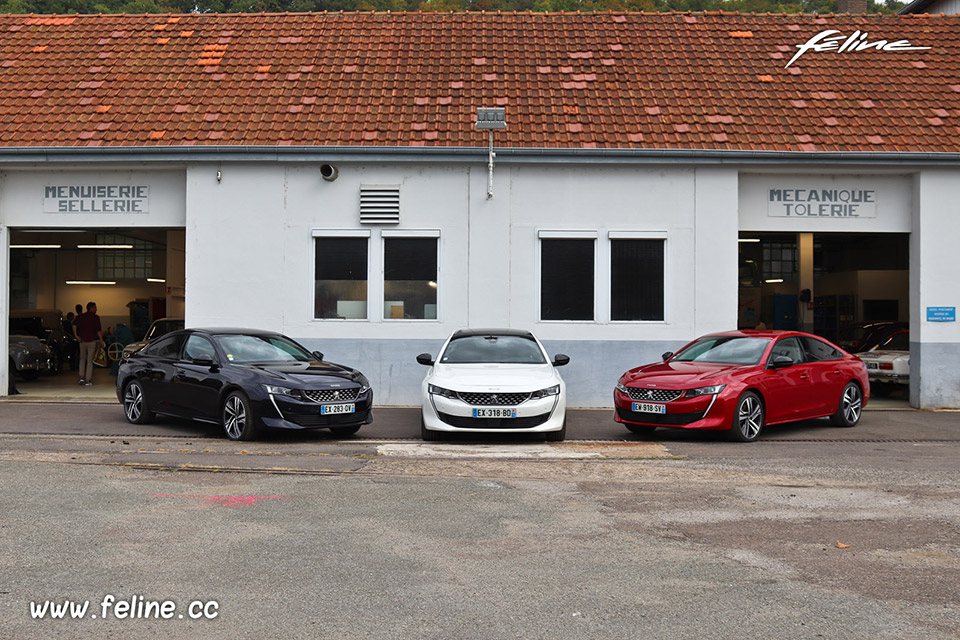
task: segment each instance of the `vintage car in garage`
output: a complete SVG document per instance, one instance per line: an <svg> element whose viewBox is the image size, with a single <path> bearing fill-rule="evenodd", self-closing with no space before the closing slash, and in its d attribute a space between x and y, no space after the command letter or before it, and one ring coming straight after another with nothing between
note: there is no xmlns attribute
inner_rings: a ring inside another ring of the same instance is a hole
<svg viewBox="0 0 960 640"><path fill-rule="evenodd" d="M54 366L54 357L52 349L37 337L30 335L20 335L14 334L9 337L9 362L11 375L19 375L26 380L33 380L42 375L51 375L55 373Z"/></svg>
<svg viewBox="0 0 960 640"><path fill-rule="evenodd" d="M909 385L910 371L909 330L901 330L896 332L870 351L857 354L866 365L872 393L879 396L886 396L898 388L905 388Z"/></svg>

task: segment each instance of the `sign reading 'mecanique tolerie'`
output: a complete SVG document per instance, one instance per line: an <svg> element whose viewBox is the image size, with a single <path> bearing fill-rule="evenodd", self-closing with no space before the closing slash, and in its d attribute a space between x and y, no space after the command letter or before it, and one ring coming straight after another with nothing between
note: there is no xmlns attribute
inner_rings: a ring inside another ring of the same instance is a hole
<svg viewBox="0 0 960 640"><path fill-rule="evenodd" d="M54 185L44 187L43 212L48 213L148 213L149 187L144 185Z"/></svg>
<svg viewBox="0 0 960 640"><path fill-rule="evenodd" d="M877 201L875 189L850 188L791 188L769 188L768 193L768 203L767 212L768 216L779 217L855 218L875 218Z"/></svg>

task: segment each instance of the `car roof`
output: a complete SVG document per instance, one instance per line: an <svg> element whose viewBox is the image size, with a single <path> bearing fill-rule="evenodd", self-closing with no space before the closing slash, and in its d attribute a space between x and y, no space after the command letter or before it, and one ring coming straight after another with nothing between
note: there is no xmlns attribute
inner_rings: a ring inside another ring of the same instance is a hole
<svg viewBox="0 0 960 640"><path fill-rule="evenodd" d="M793 335L800 336L806 336L822 340L826 340L820 336L795 330L742 329L744 330L736 330L707 334L703 337L719 336L730 337L748 337L771 338L776 338Z"/></svg>
<svg viewBox="0 0 960 640"><path fill-rule="evenodd" d="M530 331L514 329L495 329L463 329L455 331L451 337L453 339L474 336L514 336L521 337L533 340L534 336Z"/></svg>
<svg viewBox="0 0 960 640"><path fill-rule="evenodd" d="M250 335L262 335L279 336L283 335L275 331L259 329L228 327L199 327L195 328L188 328L174 333L189 333L194 332L198 333L217 334Z"/></svg>

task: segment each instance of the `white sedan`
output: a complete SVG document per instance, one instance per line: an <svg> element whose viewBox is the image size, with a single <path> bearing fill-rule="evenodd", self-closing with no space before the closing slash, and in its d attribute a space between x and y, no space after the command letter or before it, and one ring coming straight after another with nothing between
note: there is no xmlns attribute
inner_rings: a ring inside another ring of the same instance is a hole
<svg viewBox="0 0 960 640"><path fill-rule="evenodd" d="M903 330L894 333L882 344L870 351L856 354L866 365L872 393L879 396L888 395L895 385L909 385L909 364L910 360L909 341L909 331Z"/></svg>
<svg viewBox="0 0 960 640"><path fill-rule="evenodd" d="M551 363L540 341L529 331L494 329L455 331L445 342L436 360L429 354L421 354L416 358L418 363L431 367L422 384L422 412L421 435L424 440L438 440L443 432L500 433L543 433L548 441L562 441L565 437L565 384L555 368L568 364L569 357L559 353Z"/></svg>

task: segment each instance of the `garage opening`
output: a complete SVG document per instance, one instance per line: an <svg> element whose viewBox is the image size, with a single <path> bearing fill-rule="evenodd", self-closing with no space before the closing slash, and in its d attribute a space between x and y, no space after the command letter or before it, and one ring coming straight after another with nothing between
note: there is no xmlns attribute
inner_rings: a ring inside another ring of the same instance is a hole
<svg viewBox="0 0 960 640"><path fill-rule="evenodd" d="M858 355L868 352L891 352L875 363L880 369L871 384L872 396L879 402L909 403L909 233L761 233L741 232L739 239L739 289L738 328L796 329L819 335ZM869 367L874 356L863 357Z"/></svg>
<svg viewBox="0 0 960 640"><path fill-rule="evenodd" d="M81 399L115 398L114 386L117 365L124 347L143 341L154 324L154 334L161 327L182 326L185 298L184 257L185 233L183 229L73 229L41 230L13 229L10 233L9 270L9 342L10 392L16 391L18 399ZM78 385L79 346L73 337L72 322L79 311L85 311L89 302L96 302L107 348L94 373L93 386Z"/></svg>

